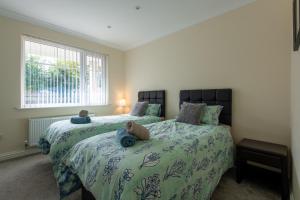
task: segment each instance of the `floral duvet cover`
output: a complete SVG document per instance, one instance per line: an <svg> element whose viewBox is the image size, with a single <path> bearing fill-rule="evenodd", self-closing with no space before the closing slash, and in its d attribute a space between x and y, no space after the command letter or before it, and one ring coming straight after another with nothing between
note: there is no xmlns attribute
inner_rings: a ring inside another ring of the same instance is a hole
<svg viewBox="0 0 300 200"><path fill-rule="evenodd" d="M108 132L124 127L127 122L132 120L141 125L148 124L161 121L160 117L152 116L148 116L138 117L125 114L123 115L104 116L98 117L92 117L91 120L92 122L88 124L73 124L68 120L64 120L56 122L50 125L46 132L42 134L39 142L39 146L44 154L49 154L50 157L53 163L53 168L55 177L57 177L57 173L58 167L62 159L73 146L80 141L93 136L104 133Z"/></svg>
<svg viewBox="0 0 300 200"><path fill-rule="evenodd" d="M94 195L95 199L116 200L143 199L147 200L162 199L209 199L223 174L227 169L233 166L233 142L230 131L230 127L225 125L214 126L210 125L203 125L197 126L176 122L173 120L167 120L162 122L146 125L149 130L151 135L151 139L147 141L138 141L133 147L123 148L115 139L117 133L111 132L102 134L84 140L78 143L71 149L60 167L60 171L58 179L62 198L68 194L80 188L81 184Z"/></svg>

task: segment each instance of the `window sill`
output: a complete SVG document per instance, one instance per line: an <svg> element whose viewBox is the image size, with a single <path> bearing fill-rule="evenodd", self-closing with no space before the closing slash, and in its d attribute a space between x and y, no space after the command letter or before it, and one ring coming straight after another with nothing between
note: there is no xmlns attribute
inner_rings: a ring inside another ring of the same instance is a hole
<svg viewBox="0 0 300 200"><path fill-rule="evenodd" d="M111 104L105 104L103 105L75 105L65 106L67 105L61 106L57 106L41 107L32 107L24 108L20 106L14 108L17 110L30 110L43 109L64 108L73 108L78 107L76 108L85 107L105 107L113 105Z"/></svg>

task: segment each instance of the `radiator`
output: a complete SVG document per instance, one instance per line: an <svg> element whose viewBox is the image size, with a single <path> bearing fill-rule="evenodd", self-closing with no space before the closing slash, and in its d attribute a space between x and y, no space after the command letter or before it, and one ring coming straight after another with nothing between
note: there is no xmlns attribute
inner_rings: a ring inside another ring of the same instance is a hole
<svg viewBox="0 0 300 200"><path fill-rule="evenodd" d="M57 116L53 117L35 118L30 118L29 121L29 136L28 145L30 146L34 146L38 145L39 139L42 133L46 131L46 130L52 123L63 120L67 120L76 115L70 115L68 116ZM96 115L94 114L90 114L88 115L92 117Z"/></svg>

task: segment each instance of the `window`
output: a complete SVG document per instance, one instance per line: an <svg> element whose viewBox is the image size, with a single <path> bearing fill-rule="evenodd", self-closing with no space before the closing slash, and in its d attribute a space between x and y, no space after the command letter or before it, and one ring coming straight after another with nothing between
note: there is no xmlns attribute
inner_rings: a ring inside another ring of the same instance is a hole
<svg viewBox="0 0 300 200"><path fill-rule="evenodd" d="M22 73L21 108L30 108L51 107L68 106L103 105L107 104L107 56L67 46L26 36L22 36Z"/></svg>

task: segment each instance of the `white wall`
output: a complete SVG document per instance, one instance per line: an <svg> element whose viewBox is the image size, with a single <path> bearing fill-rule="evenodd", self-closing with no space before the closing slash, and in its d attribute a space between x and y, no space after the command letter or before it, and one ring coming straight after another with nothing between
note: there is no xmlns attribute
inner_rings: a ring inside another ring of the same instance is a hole
<svg viewBox="0 0 300 200"><path fill-rule="evenodd" d="M299 186L300 180L300 135L300 51L292 53L291 81L291 117L292 115L291 124L292 129L291 136L291 148L293 165L293 169L292 184L294 196L295 200L300 200L300 184Z"/></svg>
<svg viewBox="0 0 300 200"><path fill-rule="evenodd" d="M233 88L233 136L237 142L244 137L290 145L290 59L292 35L291 1L273 0L260 0L246 6L170 35L137 48L126 52L126 90L129 101L134 102L137 90L154 89L167 89L167 118L173 118L178 112L178 102L179 90L184 89L219 88Z"/></svg>
<svg viewBox="0 0 300 200"><path fill-rule="evenodd" d="M111 105L108 106L86 107L90 112L94 112L98 115L107 115L116 112L116 103L123 95L125 80L124 75L124 53L121 51L91 42L72 36L60 33L26 23L10 19L4 17L0 17L0 95L0 154L16 151L20 151L24 150L24 140L27 139L28 131L28 118L47 116L51 116L73 114L79 111L83 107L61 108L48 108L40 109L18 110L14 108L20 106L20 71L21 35L24 34L30 35L61 43L102 53L109 55L109 92L110 96L109 100Z"/></svg>

